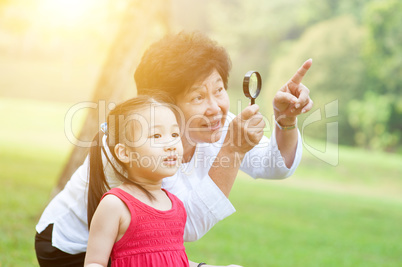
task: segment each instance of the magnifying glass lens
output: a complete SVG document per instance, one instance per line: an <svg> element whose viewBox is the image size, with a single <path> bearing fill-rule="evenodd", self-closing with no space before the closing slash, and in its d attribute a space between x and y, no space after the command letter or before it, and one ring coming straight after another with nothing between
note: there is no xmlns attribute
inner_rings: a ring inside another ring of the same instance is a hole
<svg viewBox="0 0 402 267"><path fill-rule="evenodd" d="M255 97L256 99L259 94L261 89L262 82L261 77L259 73L255 71L248 71L245 75L243 81L243 92L247 98L248 97L251 101L251 105L255 103Z"/></svg>
<svg viewBox="0 0 402 267"><path fill-rule="evenodd" d="M253 98L257 96L258 92L258 79L256 73L254 73L250 76L249 85L249 92L250 94Z"/></svg>

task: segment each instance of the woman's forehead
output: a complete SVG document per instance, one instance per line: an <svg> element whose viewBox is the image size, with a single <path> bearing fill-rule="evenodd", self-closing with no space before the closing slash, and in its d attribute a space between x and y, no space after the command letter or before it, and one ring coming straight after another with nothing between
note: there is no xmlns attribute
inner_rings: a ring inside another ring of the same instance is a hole
<svg viewBox="0 0 402 267"><path fill-rule="evenodd" d="M219 71L214 70L210 75L196 82L185 91L184 95L186 95L198 90L201 90L206 89L210 86L215 86L219 85L220 86L223 84L223 80L221 76L218 72Z"/></svg>
<svg viewBox="0 0 402 267"><path fill-rule="evenodd" d="M204 78L200 79L194 83L191 87L197 87L204 86L210 83L216 83L223 82L223 80L221 76L218 71L214 69L209 75Z"/></svg>

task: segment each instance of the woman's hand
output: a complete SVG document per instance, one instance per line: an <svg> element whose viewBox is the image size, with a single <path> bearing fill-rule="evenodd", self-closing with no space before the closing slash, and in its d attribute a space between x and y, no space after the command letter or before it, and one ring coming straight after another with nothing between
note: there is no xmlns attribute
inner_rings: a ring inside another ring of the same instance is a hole
<svg viewBox="0 0 402 267"><path fill-rule="evenodd" d="M250 150L259 143L264 133L265 122L263 118L262 114L259 113L259 106L255 104L245 108L242 112L233 119L229 125L229 130L226 137L225 141L224 146L229 146L232 152L238 153L243 156Z"/></svg>
<svg viewBox="0 0 402 267"><path fill-rule="evenodd" d="M309 59L301 66L295 74L276 94L273 100L273 104L275 116L277 122L284 126L293 125L295 124L296 118L299 114L307 112L311 109L313 105L313 101L310 99L309 94L310 92L308 88L301 83L302 80L306 73L312 65L312 59Z"/></svg>

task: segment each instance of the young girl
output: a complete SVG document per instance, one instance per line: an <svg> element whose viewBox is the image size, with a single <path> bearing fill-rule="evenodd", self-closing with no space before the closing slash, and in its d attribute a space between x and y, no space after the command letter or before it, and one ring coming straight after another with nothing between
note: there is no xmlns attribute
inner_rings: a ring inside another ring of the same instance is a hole
<svg viewBox="0 0 402 267"><path fill-rule="evenodd" d="M183 203L175 196L161 188L163 178L174 175L179 167L183 152L183 148L180 136L180 132L175 115L168 105L147 96L140 96L120 104L107 116L107 125L93 140L100 143L92 147L90 153L90 161L88 199L88 220L90 227L85 266L107 266L111 257L111 267L120 266L162 266L167 267L196 266L208 266L203 263L189 262L185 252L183 237L186 220L186 213ZM105 175L102 160L107 160L123 183L107 192L106 188L111 189ZM103 140L99 142L101 134Z"/></svg>
<svg viewBox="0 0 402 267"><path fill-rule="evenodd" d="M162 179L174 175L178 169L183 151L178 123L172 110L164 105L149 97L137 97L117 106L107 117L107 129L104 134L108 148L97 145L91 148L90 155L90 172L88 202L88 217L90 225L90 231L85 266L107 266L110 257L113 266L189 266L183 243L183 236L186 219L186 212L182 203L178 198L161 188ZM108 191L104 196L96 208L99 198L109 186L103 173L102 156L101 149L109 149L113 158L105 158L114 166L121 166L120 170L115 167L115 171L122 181L121 185ZM94 142L100 141L99 134L95 137Z"/></svg>

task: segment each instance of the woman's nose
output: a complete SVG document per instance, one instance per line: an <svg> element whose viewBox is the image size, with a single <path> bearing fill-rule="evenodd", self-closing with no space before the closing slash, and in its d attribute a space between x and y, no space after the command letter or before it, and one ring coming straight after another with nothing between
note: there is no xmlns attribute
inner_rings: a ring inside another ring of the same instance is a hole
<svg viewBox="0 0 402 267"><path fill-rule="evenodd" d="M222 110L221 109L219 105L219 102L214 98L210 98L208 102L207 110L205 115L213 115L220 112L218 111Z"/></svg>

